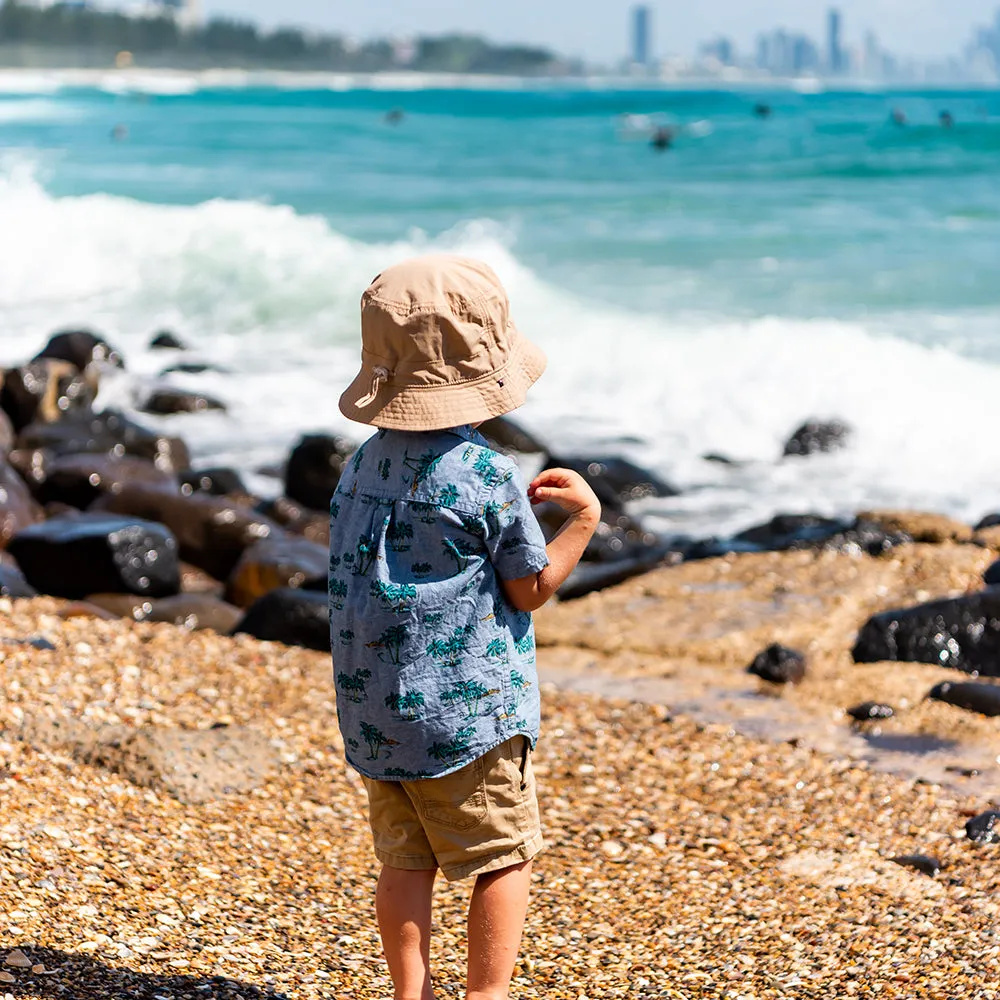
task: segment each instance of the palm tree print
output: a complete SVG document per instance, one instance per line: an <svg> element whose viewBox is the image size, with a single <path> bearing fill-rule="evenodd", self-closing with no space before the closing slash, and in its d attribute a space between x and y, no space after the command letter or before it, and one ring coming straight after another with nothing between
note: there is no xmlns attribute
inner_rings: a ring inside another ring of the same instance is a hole
<svg viewBox="0 0 1000 1000"><path fill-rule="evenodd" d="M422 562L412 564L411 571L416 577L423 577L429 575L432 571L433 567L430 563Z"/></svg>
<svg viewBox="0 0 1000 1000"><path fill-rule="evenodd" d="M510 675L511 685L514 693L514 697L511 714L516 712L523 700L528 688L532 686L532 682L526 679L524 675L517 671L512 671Z"/></svg>
<svg viewBox="0 0 1000 1000"><path fill-rule="evenodd" d="M354 474L357 474L360 470L363 459L363 445L354 453L352 461Z"/></svg>
<svg viewBox="0 0 1000 1000"><path fill-rule="evenodd" d="M344 629L339 632L340 641L345 645L351 645L355 637L355 633L349 629Z"/></svg>
<svg viewBox="0 0 1000 1000"><path fill-rule="evenodd" d="M370 595L381 601L384 609L396 613L403 613L409 610L417 598L416 586L412 584L394 584L373 580L370 586Z"/></svg>
<svg viewBox="0 0 1000 1000"><path fill-rule="evenodd" d="M441 694L441 700L446 703L450 703L459 701L464 702L467 710L467 718L474 718L478 716L479 704L484 697L499 693L499 689L487 689L485 685L475 680L458 681L453 687Z"/></svg>
<svg viewBox="0 0 1000 1000"><path fill-rule="evenodd" d="M514 501L512 500L500 505L495 501L489 501L484 505L483 512L483 516L489 528L493 532L498 532L500 529L508 520L505 516L509 508L513 506Z"/></svg>
<svg viewBox="0 0 1000 1000"><path fill-rule="evenodd" d="M435 626L441 623L445 617L444 612L434 612L432 613L427 613L424 617L424 623L428 626Z"/></svg>
<svg viewBox="0 0 1000 1000"><path fill-rule="evenodd" d="M389 738L375 726L365 722L361 722L360 727L362 739L368 745L370 752L368 760L378 760L383 747L388 748L399 745L399 741ZM391 750L387 750L385 756L391 756Z"/></svg>
<svg viewBox="0 0 1000 1000"><path fill-rule="evenodd" d="M437 522L438 518L438 508L435 504L418 501L409 501L409 509L414 513L421 522L428 524L433 524Z"/></svg>
<svg viewBox="0 0 1000 1000"><path fill-rule="evenodd" d="M391 467L391 458L385 457L377 466L379 476L384 481L388 480Z"/></svg>
<svg viewBox="0 0 1000 1000"><path fill-rule="evenodd" d="M443 456L429 451L417 458L412 458L404 451L403 465L415 474L411 484L411 494L415 493L422 482L426 481L440 462Z"/></svg>
<svg viewBox="0 0 1000 1000"><path fill-rule="evenodd" d="M335 571L339 568L341 561L341 557L338 555L331 555L329 562L329 568L331 572Z"/></svg>
<svg viewBox="0 0 1000 1000"><path fill-rule="evenodd" d="M534 647L534 639L532 634L529 632L519 639L515 641L515 648L518 653L522 655L526 655L532 651Z"/></svg>
<svg viewBox="0 0 1000 1000"><path fill-rule="evenodd" d="M330 606L338 610L343 610L344 606L344 602L348 594L348 589L347 584L332 577L329 579L329 585L328 589L330 601Z"/></svg>
<svg viewBox="0 0 1000 1000"><path fill-rule="evenodd" d="M500 664L506 665L509 661L509 653L506 639L501 637L493 640L487 645L485 652L486 656Z"/></svg>
<svg viewBox="0 0 1000 1000"><path fill-rule="evenodd" d="M450 763L458 759L471 748L471 739L475 732L475 726L470 726L458 730L453 738L446 743L436 742L427 750L428 755L445 763Z"/></svg>
<svg viewBox="0 0 1000 1000"><path fill-rule="evenodd" d="M367 699L367 694L365 681L371 678L371 671L361 667L352 676L340 671L337 677L337 684L348 700L359 703Z"/></svg>
<svg viewBox="0 0 1000 1000"><path fill-rule="evenodd" d="M401 552L408 551L411 547L411 541L413 537L413 529L411 525L405 522L399 521L392 522L386 532L386 539L391 549L396 552Z"/></svg>
<svg viewBox="0 0 1000 1000"><path fill-rule="evenodd" d="M457 628L449 639L440 638L433 640L427 647L427 654L439 662L441 667L456 667L460 665L462 654L467 651L469 638L475 633L475 627L470 625Z"/></svg>
<svg viewBox="0 0 1000 1000"><path fill-rule="evenodd" d="M339 515L340 511L340 504L335 500L331 500L329 513L332 519L336 519Z"/></svg>
<svg viewBox="0 0 1000 1000"><path fill-rule="evenodd" d="M485 537L485 526L481 519L471 515L459 513L463 528L470 534L480 537Z"/></svg>
<svg viewBox="0 0 1000 1000"><path fill-rule="evenodd" d="M399 666L401 649L409 635L407 625L399 624L386 628L377 639L366 644L366 648L372 648L380 651L376 654L382 659L382 650L388 651L391 663Z"/></svg>
<svg viewBox="0 0 1000 1000"><path fill-rule="evenodd" d="M470 558L481 553L480 545L464 539L443 539L442 545L446 552L455 562L457 567L456 574L464 572L468 567Z"/></svg>
<svg viewBox="0 0 1000 1000"><path fill-rule="evenodd" d="M356 555L353 561L354 565L353 571L355 575L367 575L377 556L377 549L372 539L363 536L359 536L356 549ZM345 561L348 559L345 555Z"/></svg>
<svg viewBox="0 0 1000 1000"><path fill-rule="evenodd" d="M405 780L416 780L431 777L430 772L423 770L415 772L401 767L397 767L393 766L384 768L384 776L387 778L393 778Z"/></svg>
<svg viewBox="0 0 1000 1000"><path fill-rule="evenodd" d="M440 503L446 506L450 506L456 503L459 498L459 492L455 484L447 484L438 491L437 498Z"/></svg>
<svg viewBox="0 0 1000 1000"><path fill-rule="evenodd" d="M389 710L396 713L402 721L417 721L420 717L419 710L423 708L425 703L424 695L420 692L409 692L405 694L392 694L386 697L384 703Z"/></svg>

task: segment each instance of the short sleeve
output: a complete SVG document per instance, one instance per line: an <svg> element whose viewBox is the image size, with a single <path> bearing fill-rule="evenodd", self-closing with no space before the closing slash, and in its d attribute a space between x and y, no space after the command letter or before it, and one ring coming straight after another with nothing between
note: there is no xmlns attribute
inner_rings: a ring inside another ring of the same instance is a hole
<svg viewBox="0 0 1000 1000"><path fill-rule="evenodd" d="M485 541L491 561L498 575L505 580L519 579L538 572L549 564L544 536L533 511L517 467L512 463L512 468L493 489L483 508L483 516L486 527Z"/></svg>

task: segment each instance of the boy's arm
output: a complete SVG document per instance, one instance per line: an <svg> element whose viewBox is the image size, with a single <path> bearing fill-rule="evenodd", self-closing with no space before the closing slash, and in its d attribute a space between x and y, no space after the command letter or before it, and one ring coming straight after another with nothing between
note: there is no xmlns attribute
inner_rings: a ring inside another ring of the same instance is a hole
<svg viewBox="0 0 1000 1000"><path fill-rule="evenodd" d="M557 468L543 471L530 484L527 491L532 503L553 502L568 512L570 516L545 548L550 563L537 573L517 579L502 581L506 597L514 607L523 612L531 612L542 606L566 580L579 561L600 520L601 509L598 499L584 479L577 473L569 470Z"/></svg>

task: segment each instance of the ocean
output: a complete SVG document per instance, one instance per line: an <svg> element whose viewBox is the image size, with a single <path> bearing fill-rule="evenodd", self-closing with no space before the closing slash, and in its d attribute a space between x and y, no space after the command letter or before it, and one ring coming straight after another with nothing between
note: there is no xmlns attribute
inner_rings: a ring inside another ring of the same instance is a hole
<svg viewBox="0 0 1000 1000"><path fill-rule="evenodd" d="M200 464L234 464L262 494L278 492L280 482L257 471L280 461L301 433L322 430L363 438L367 431L339 416L337 398L359 363L358 297L386 264L432 249L484 257L507 284L516 321L550 356L550 368L516 417L560 453L620 454L658 471L682 491L676 498L642 501L638 508L662 532L681 535L727 534L782 512L850 513L873 505L941 511L973 521L1000 504L1000 91L674 90L595 81L576 84L345 79L0 73L0 365L27 360L56 328L86 326L101 332L127 356L128 372L104 381L100 402L132 409L175 358L146 348L155 331L169 328L222 371L166 379L223 398L229 413L141 419L186 437ZM833 454L779 461L785 438L806 418L841 418L854 428L847 449ZM670 149L651 148L648 129L660 123L674 129ZM706 462L707 453L723 453L739 464ZM946 108L955 126L939 124Z"/></svg>

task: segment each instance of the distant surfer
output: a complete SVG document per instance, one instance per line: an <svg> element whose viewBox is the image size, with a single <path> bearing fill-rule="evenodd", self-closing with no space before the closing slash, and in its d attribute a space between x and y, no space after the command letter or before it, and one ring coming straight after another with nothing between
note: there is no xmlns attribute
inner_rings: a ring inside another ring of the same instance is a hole
<svg viewBox="0 0 1000 1000"><path fill-rule="evenodd" d="M399 108L395 108L390 110L385 114L384 119L387 124L398 124L403 120L404 116L403 110Z"/></svg>
<svg viewBox="0 0 1000 1000"><path fill-rule="evenodd" d="M672 129L665 126L660 126L655 129L652 135L650 143L653 148L659 151L663 151L669 149L673 143L674 133Z"/></svg>
<svg viewBox="0 0 1000 1000"><path fill-rule="evenodd" d="M129 134L127 126L120 123L115 125L111 132L111 138L115 141L123 141L127 139Z"/></svg>
<svg viewBox="0 0 1000 1000"><path fill-rule="evenodd" d="M941 110L939 117L939 121L941 126L946 129L951 129L954 125L954 118L950 111L946 110Z"/></svg>
<svg viewBox="0 0 1000 1000"><path fill-rule="evenodd" d="M770 105L763 103L758 103L754 105L753 114L758 118L763 120L769 118L772 113Z"/></svg>
<svg viewBox="0 0 1000 1000"><path fill-rule="evenodd" d="M906 125L907 121L905 113L900 108L895 108L891 110L890 119L894 125L901 127Z"/></svg>

